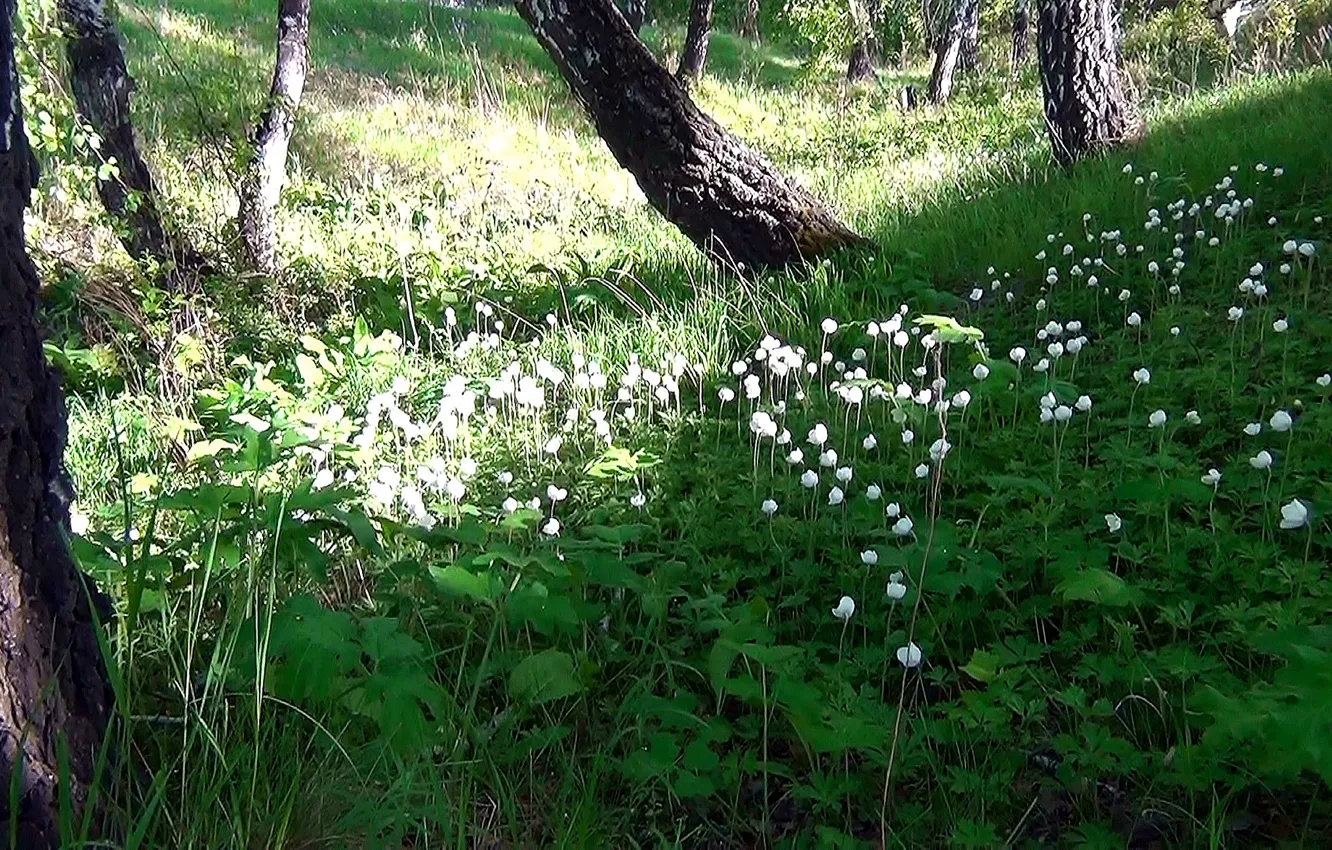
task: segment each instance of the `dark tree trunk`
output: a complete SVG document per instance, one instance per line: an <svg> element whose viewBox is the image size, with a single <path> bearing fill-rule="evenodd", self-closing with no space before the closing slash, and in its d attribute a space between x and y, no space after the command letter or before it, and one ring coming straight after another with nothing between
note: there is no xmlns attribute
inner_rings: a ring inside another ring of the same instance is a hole
<svg viewBox="0 0 1332 850"><path fill-rule="evenodd" d="M878 50L875 28L878 16L877 11L877 0L868 0L863 5L857 0L849 0L849 11L855 35L855 40L848 59L847 78L849 82L859 82L872 78L874 74L874 63Z"/></svg>
<svg viewBox="0 0 1332 850"><path fill-rule="evenodd" d="M97 152L103 162L114 158L119 175L98 182L98 191L106 211L123 225L122 242L132 258L197 270L205 265L198 254L168 233L160 216L152 175L138 148L131 121L130 96L136 85L128 73L118 34L103 0L59 0L58 11L64 32L72 93L79 116L96 131L102 142Z"/></svg>
<svg viewBox="0 0 1332 850"><path fill-rule="evenodd" d="M980 0L977 0L970 12L966 24L966 28L963 34L957 66L957 70L965 74L975 73L979 68L979 40Z"/></svg>
<svg viewBox="0 0 1332 850"><path fill-rule="evenodd" d="M631 172L651 204L712 258L749 268L782 266L861 241L809 193L787 181L773 167L696 107L684 90L633 34L610 0L516 0L517 7L555 63L617 161Z"/></svg>
<svg viewBox="0 0 1332 850"><path fill-rule="evenodd" d="M285 178L286 160L309 64L308 52L310 0L278 0L277 55L269 99L253 138L253 154L242 185L239 210L239 227L247 260L255 269L271 275L277 270L276 210Z"/></svg>
<svg viewBox="0 0 1332 850"><path fill-rule="evenodd" d="M684 47L677 71L677 79L686 87L692 82L700 78L705 64L714 0L690 0L688 22Z"/></svg>
<svg viewBox="0 0 1332 850"><path fill-rule="evenodd" d="M1038 0L1038 56L1045 106L1045 116L1055 159L1065 166L1089 154L1138 138L1144 129L1138 111L1126 91L1119 64L1116 15L1111 0Z"/></svg>
<svg viewBox="0 0 1332 850"><path fill-rule="evenodd" d="M639 33L646 19L646 0L626 0L625 15L627 21L635 34Z"/></svg>
<svg viewBox="0 0 1332 850"><path fill-rule="evenodd" d="M847 79L851 82L860 82L872 78L874 74L872 52L868 38L860 38L854 44L848 60Z"/></svg>
<svg viewBox="0 0 1332 850"><path fill-rule="evenodd" d="M9 847L11 830L23 850L46 850L60 845L59 823L60 795L67 792L76 814L86 802L98 748L102 744L109 711L109 689L85 587L69 556L63 531L68 528L69 485L62 465L66 423L60 384L44 358L38 314L39 281L25 250L23 219L37 167L28 146L19 101L20 83L15 65L12 20L16 0L0 1L0 109L4 118L0 151L0 784L0 842ZM11 808L11 782L17 790L17 806Z"/></svg>
<svg viewBox="0 0 1332 850"><path fill-rule="evenodd" d="M758 40L760 34L758 25L760 8L759 0L744 0L745 4L744 16L741 21L739 29L741 35L753 40Z"/></svg>
<svg viewBox="0 0 1332 850"><path fill-rule="evenodd" d="M1030 11L1029 0L1014 0L1012 23L1012 38L1010 56L1010 66L1015 74L1026 62L1029 50Z"/></svg>
<svg viewBox="0 0 1332 850"><path fill-rule="evenodd" d="M945 103L951 95L955 75L961 56L963 42L973 20L978 20L979 0L956 0L947 27L938 42L935 52L935 60L926 96L932 104L939 105Z"/></svg>

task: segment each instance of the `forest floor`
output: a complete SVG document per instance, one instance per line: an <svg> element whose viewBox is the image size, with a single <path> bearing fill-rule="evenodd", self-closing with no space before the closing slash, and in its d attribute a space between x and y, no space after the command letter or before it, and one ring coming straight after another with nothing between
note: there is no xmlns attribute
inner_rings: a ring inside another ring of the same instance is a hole
<svg viewBox="0 0 1332 850"><path fill-rule="evenodd" d="M508 10L455 10L394 0L327 0L313 11L312 68L280 216L284 273L275 280L224 272L187 299L161 291L130 266L92 206L89 175L51 153L30 224L70 398L69 464L79 493L74 551L118 605L110 650L122 709L114 734L126 761L106 779L102 803L134 847L538 846L1314 846L1332 827L1331 781L1332 425L1332 75L1326 69L1263 77L1146 104L1150 133L1135 147L1063 172L1050 162L1032 68L1011 80L995 61L945 108L899 112L896 92L924 75L912 67L855 88L774 48L717 32L696 98L707 111L828 202L874 246L796 271L742 280L713 268L653 210L600 143L522 22ZM270 74L270 10L239 0L121 3L139 129L177 223L212 256L233 254L236 162ZM648 29L645 40L671 64L681 33Z"/></svg>

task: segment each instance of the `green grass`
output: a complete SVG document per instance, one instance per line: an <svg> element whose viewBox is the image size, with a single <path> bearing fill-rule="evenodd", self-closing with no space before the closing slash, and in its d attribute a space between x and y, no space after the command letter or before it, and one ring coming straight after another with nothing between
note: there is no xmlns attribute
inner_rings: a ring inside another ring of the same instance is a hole
<svg viewBox="0 0 1332 850"><path fill-rule="evenodd" d="M1332 76L1323 70L1261 78L1149 106L1150 135L1136 148L1062 172L1047 161L1034 80L968 82L948 110L897 113L893 89L919 68L855 90L777 50L718 33L699 99L710 112L832 203L875 247L798 271L741 281L710 267L649 209L588 128L517 17L507 10L452 11L426 4L334 1L316 10L311 81L282 212L285 274L273 283L226 275L213 281L184 339L177 305L103 251L72 165L48 153L48 188L38 200L37 255L44 268L72 392L69 461L90 524L75 552L117 602L112 644L122 680L116 767L101 796L128 846L874 846L884 828L890 846L1121 846L1154 832L1164 846L1315 845L1327 828L1328 576L1332 417L1319 376L1332 370L1332 302L1325 262L1332 230ZM244 2L123 6L139 124L176 215L209 247L226 251L233 168L271 61L268 11ZM807 454L796 468L748 429L751 410L717 395L743 386L729 372L769 334L849 363L865 348L873 378L918 390L939 374L973 401L941 418L920 405L873 402L854 412L821 380L764 383L760 403ZM1142 226L1149 210L1210 195L1231 167L1255 209L1228 230L1206 211L1187 228L1178 296L1145 270L1168 256L1170 236ZM956 342L939 361L913 341L905 361L864 331L903 304L980 328L986 349ZM479 408L510 362L524 375L561 368L539 416L506 402L451 433L436 419L471 390ZM829 506L830 468L813 496L797 482L816 454L804 435L822 422L852 476L843 505ZM667 404L636 382L631 421L613 393L632 361L658 372L677 355L687 367ZM461 481L463 457L477 462L461 496L423 486L428 531L386 468L408 483L432 460ZM1087 348L1038 374L1042 324L1081 320ZM1085 392L1094 406L1058 429L1038 422L1044 392L1070 407ZM1316 242L1319 260L1287 277L1276 270L1288 238ZM429 429L410 436L388 418L365 440L368 408L386 405ZM1263 304L1235 290L1255 260L1272 290ZM1281 530L1281 506L1299 497L1313 510L1307 528ZM945 428L952 450L923 480L913 473ZM175 358L175 402L156 398L161 359ZM1062 245L1107 262L1072 278ZM1240 429L1293 411L1290 435ZM913 535L895 535L887 501L914 519ZM914 641L924 666L904 671L895 650ZM582 385L592 360L604 366L609 389ZM844 593L858 604L845 626L830 613ZM680 41L671 30L647 34L661 56ZM1247 463L1262 448L1277 457L1271 477ZM1019 378L1006 353L1016 344L1032 352ZM900 569L908 594L896 603L883 590ZM495 349L457 350L473 329ZM1095 236L1121 229L1127 257ZM590 411L609 414L610 448ZM1199 479L1212 466L1224 473L1215 491ZM542 505L505 514L506 497ZM1214 249L1191 233L1224 234Z"/></svg>

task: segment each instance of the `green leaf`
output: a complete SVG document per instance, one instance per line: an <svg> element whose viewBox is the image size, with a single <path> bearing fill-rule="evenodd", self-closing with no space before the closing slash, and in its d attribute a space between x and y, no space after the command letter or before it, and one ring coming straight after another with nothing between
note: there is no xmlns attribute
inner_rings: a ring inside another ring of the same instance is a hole
<svg viewBox="0 0 1332 850"><path fill-rule="evenodd" d="M553 649L549 649L523 659L510 674L508 686L511 698L533 705L578 694L584 689L577 675L573 658L568 653Z"/></svg>
<svg viewBox="0 0 1332 850"><path fill-rule="evenodd" d="M989 683L997 676L1000 663L999 655L983 650L977 649L973 653L970 661L960 670L981 683Z"/></svg>
<svg viewBox="0 0 1332 850"><path fill-rule="evenodd" d="M1066 601L1083 601L1113 606L1121 606L1133 604L1135 593L1122 579L1105 569L1094 568L1079 571L1066 578L1056 586L1055 591Z"/></svg>
<svg viewBox="0 0 1332 850"><path fill-rule="evenodd" d="M442 568L431 566L428 571L439 589L449 595L465 597L492 604L494 598L489 573L475 574L456 564L452 564Z"/></svg>
<svg viewBox="0 0 1332 850"><path fill-rule="evenodd" d="M382 551L379 540L378 534L370 520L364 513L358 510L344 510L333 508L325 508L323 514L343 526L362 547L372 554L379 555Z"/></svg>

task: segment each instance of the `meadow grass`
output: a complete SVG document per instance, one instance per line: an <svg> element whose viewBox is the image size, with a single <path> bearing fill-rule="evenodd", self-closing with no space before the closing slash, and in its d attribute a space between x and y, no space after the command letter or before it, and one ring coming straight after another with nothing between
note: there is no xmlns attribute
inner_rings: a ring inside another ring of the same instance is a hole
<svg viewBox="0 0 1332 850"><path fill-rule="evenodd" d="M117 603L112 644L120 691L116 765L99 799L125 846L857 846L1119 845L1153 836L1173 846L1239 846L1283 837L1307 845L1328 827L1320 706L1328 695L1329 389L1332 349L1326 257L1332 212L1332 77L1324 70L1273 76L1151 105L1145 142L1064 173L1048 162L1034 80L969 82L949 109L897 113L894 86L921 77L912 67L856 89L775 49L719 33L698 97L707 110L833 204L874 246L796 271L740 280L711 267L649 208L585 123L513 12L337 0L315 10L312 77L282 211L285 275L271 282L226 275L209 283L210 356L192 361L193 340L169 340L190 396L167 404L152 393L159 368L129 333L110 341L76 321L88 302L74 281L56 342L67 353L118 343L118 374L91 373L73 358L69 462L89 524L74 551ZM267 84L269 11L237 0L122 6L140 127L180 222L225 257L239 143ZM945 313L986 336L926 348L909 328L926 313ZM776 379L765 334L804 349L798 369L830 352L814 378ZM1213 216L1228 177L1255 205L1229 225ZM1185 265L1171 277L1175 200L1200 204L1179 242ZM147 333L168 325L151 286L134 284ZM1048 345L1086 334L1085 349L1034 372ZM72 219L64 202L44 194L36 210L53 223ZM909 305L899 350L886 330L899 305ZM648 43L667 56L680 34L648 30ZM1280 528L1293 501L1311 510L1303 526ZM1236 289L1246 275L1271 285L1265 299ZM524 377L540 388L541 408L517 398ZM1290 238L1316 246L1316 261L1286 253ZM751 403L736 364L762 379ZM792 437L778 448L756 412ZM858 606L847 620L832 613L845 594Z"/></svg>

